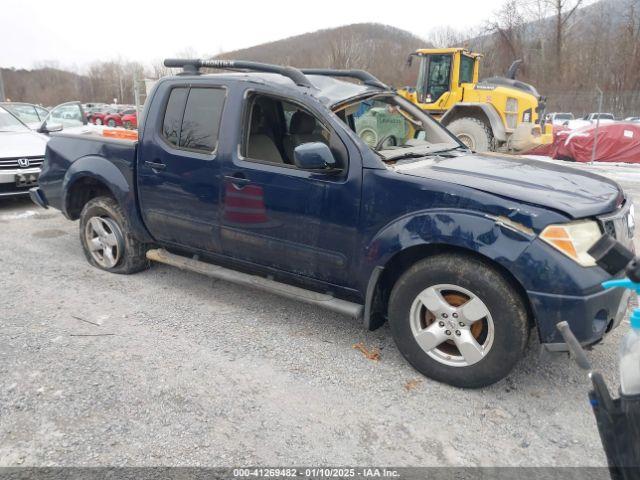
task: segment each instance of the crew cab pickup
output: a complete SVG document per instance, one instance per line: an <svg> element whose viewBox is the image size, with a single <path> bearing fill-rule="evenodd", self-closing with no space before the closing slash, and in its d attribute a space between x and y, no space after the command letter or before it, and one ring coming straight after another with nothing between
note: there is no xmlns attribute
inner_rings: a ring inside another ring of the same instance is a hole
<svg viewBox="0 0 640 480"><path fill-rule="evenodd" d="M71 220L80 219L80 239L88 262L99 269L126 274L141 271L155 261L272 291L357 318L370 330L387 322L400 352L418 371L436 380L462 387L482 387L504 378L522 357L531 329L536 328L542 343L555 350L566 349L554 325L565 319L583 345L594 344L619 323L627 307L627 296L619 289L604 291L599 284L610 278L586 252L605 232L631 246L634 224L632 203L615 182L590 173L521 157L476 154L468 149L441 125L365 71L306 70L242 61L166 60L167 67L183 66L183 73L158 80L146 103L136 141L57 133L49 141L39 187L31 190L32 199L42 207L53 206ZM368 122L367 142L358 136L356 125L372 111L386 122ZM231 69L235 71L201 75L200 67Z"/></svg>

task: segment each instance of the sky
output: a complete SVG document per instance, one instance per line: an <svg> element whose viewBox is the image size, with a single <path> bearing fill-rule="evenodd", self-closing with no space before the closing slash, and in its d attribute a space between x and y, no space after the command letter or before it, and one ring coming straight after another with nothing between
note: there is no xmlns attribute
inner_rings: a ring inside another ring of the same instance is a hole
<svg viewBox="0 0 640 480"><path fill-rule="evenodd" d="M0 67L32 68L45 62L81 72L93 61L117 59L140 61L147 64L189 50L201 55L233 50L316 30L354 23L371 22L388 24L411 32L425 39L433 28L450 26L463 31L480 23L502 4L505 0L459 0L452 10L450 2L427 0L397 4L372 0L324 0L319 2L264 0L207 1L187 0L106 0L0 0Z"/></svg>

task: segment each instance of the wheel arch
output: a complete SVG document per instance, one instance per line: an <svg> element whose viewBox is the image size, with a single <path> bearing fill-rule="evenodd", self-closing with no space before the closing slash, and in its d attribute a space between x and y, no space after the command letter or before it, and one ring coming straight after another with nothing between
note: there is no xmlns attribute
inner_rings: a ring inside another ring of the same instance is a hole
<svg viewBox="0 0 640 480"><path fill-rule="evenodd" d="M534 312L525 288L518 278L502 264L491 258L475 250L463 246L444 243L420 243L397 252L382 265L380 265L373 270L367 289L364 320L365 327L369 330L375 330L384 324L387 319L387 312L390 294L393 287L402 274L417 262L434 255L453 253L463 255L480 261L500 273L518 294L526 308L530 326L535 326Z"/></svg>
<svg viewBox="0 0 640 480"><path fill-rule="evenodd" d="M450 109L440 118L440 121L445 127L457 119L468 117L475 118L483 122L491 131L494 137L497 141L504 142L508 139L505 127L499 114L493 106L485 103L462 102L455 105Z"/></svg>
<svg viewBox="0 0 640 480"><path fill-rule="evenodd" d="M68 219L77 220L87 202L94 198L104 195L114 198L122 208L126 216L133 236L143 242L149 242L153 240L143 223L138 210L136 196L127 179L117 166L105 158L97 156L85 156L73 162L67 171L63 180L62 189L64 193L63 212Z"/></svg>
<svg viewBox="0 0 640 480"><path fill-rule="evenodd" d="M101 196L109 196L116 199L112 191L103 180L91 175L83 175L74 179L72 183L67 186L64 207L67 217L72 220L77 220L80 216L80 214L85 205L92 199Z"/></svg>

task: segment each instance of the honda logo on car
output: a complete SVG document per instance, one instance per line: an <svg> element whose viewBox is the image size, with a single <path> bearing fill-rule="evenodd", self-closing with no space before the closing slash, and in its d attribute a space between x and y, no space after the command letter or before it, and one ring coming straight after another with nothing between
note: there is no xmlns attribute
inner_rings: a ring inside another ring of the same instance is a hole
<svg viewBox="0 0 640 480"><path fill-rule="evenodd" d="M22 158L18 159L18 165L23 168L29 167L30 163L29 159L27 158Z"/></svg>

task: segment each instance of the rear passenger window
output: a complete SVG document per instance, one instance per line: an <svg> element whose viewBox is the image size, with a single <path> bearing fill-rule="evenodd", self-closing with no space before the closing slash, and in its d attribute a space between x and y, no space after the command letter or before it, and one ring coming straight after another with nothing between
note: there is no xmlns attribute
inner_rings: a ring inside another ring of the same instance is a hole
<svg viewBox="0 0 640 480"><path fill-rule="evenodd" d="M218 138L218 133L225 96L225 90L212 88L192 88L189 93L181 129L179 146L187 149L200 150L206 152L212 152L216 149Z"/></svg>
<svg viewBox="0 0 640 480"><path fill-rule="evenodd" d="M175 147L211 153L217 148L218 134L226 92L223 88L184 88L180 87L171 90L164 117L162 134L169 143Z"/></svg>
<svg viewBox="0 0 640 480"><path fill-rule="evenodd" d="M177 147L179 143L180 129L181 126L185 103L188 92L188 88L174 88L171 92L167 105L164 118L162 133L166 140L171 144Z"/></svg>

